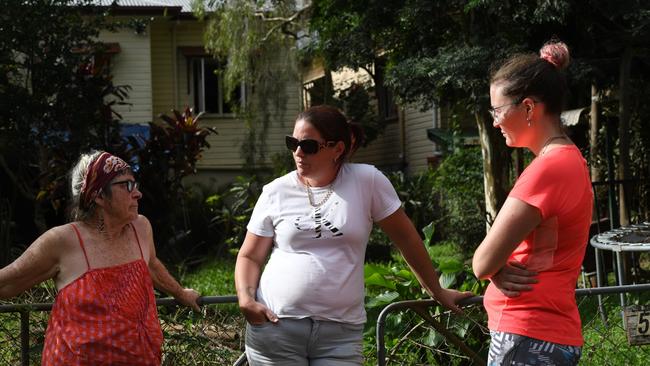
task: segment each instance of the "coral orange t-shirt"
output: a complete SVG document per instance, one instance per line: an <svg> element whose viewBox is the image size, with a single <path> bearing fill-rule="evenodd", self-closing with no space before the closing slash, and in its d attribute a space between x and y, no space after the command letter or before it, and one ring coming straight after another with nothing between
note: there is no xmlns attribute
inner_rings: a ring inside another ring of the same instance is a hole
<svg viewBox="0 0 650 366"><path fill-rule="evenodd" d="M583 344L580 318L575 299L575 289L586 247L592 215L593 195L587 165L579 150L573 144L553 149L546 154L535 158L518 179L509 195L539 209L543 221L519 244L508 260L516 260L527 265L528 269L538 271L537 282L531 291L522 291L519 297L509 298L502 294L493 284L489 285L484 298L484 305L488 314L488 326L490 330L517 334L537 339L566 345L579 346Z"/></svg>

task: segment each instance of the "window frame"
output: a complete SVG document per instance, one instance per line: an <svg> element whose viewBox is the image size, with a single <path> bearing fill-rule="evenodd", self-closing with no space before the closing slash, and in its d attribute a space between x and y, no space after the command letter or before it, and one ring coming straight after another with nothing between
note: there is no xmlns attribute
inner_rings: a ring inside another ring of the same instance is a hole
<svg viewBox="0 0 650 366"><path fill-rule="evenodd" d="M374 67L375 77L375 95L377 102L377 111L378 115L383 121L390 122L397 121L399 118L399 107L396 102L393 91L385 86L384 76L386 67L386 61L384 58L380 58L375 61Z"/></svg>
<svg viewBox="0 0 650 366"><path fill-rule="evenodd" d="M232 107L228 107L225 99L224 92L223 78L219 75L215 75L216 83L216 110L207 110L208 106L206 91L206 85L208 80L206 78L206 72L210 72L210 64L217 64L218 68L219 61L213 57L206 55L186 55L187 69L187 89L186 94L189 103L193 105L193 110L197 113L203 112L206 116L225 117L234 117L236 113L233 108L238 104L243 108L246 104L247 92L245 83L243 81L234 93L239 95L239 100L231 100Z"/></svg>

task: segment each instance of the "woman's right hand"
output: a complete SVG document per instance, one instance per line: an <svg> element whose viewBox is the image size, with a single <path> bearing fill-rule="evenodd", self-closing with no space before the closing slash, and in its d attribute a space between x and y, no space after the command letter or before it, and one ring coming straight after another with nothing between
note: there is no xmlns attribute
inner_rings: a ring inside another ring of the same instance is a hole
<svg viewBox="0 0 650 366"><path fill-rule="evenodd" d="M522 263L517 261L510 261L489 279L506 297L518 297L521 291L528 291L532 290L531 284L537 283L538 281L535 277L537 276L537 272L528 270L526 266Z"/></svg>
<svg viewBox="0 0 650 366"><path fill-rule="evenodd" d="M253 300L251 300L243 304L240 304L240 309L249 324L254 325L259 325L263 324L267 322L277 323L279 319L276 314L272 312L269 308L262 304Z"/></svg>
<svg viewBox="0 0 650 366"><path fill-rule="evenodd" d="M237 256L235 268L235 283L240 310L250 325L260 325L268 321L275 323L278 321L277 315L264 305L256 301L256 294L262 269L273 244L273 237L263 237L247 232L246 236Z"/></svg>

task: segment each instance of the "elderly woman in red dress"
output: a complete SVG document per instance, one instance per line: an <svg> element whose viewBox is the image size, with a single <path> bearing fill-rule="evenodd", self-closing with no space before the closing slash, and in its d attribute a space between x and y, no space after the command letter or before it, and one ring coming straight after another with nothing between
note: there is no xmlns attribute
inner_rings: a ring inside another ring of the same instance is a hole
<svg viewBox="0 0 650 366"><path fill-rule="evenodd" d="M83 154L71 173L73 208L73 222L50 229L42 235L15 261L0 271L0 298L10 298L45 280L53 278L58 291L47 328L41 365L160 365L162 336L154 298L153 285L176 298L179 302L198 310L198 292L182 288L168 272L156 256L151 225L146 217L138 214L138 201L142 196L129 165L121 159L106 152Z"/></svg>

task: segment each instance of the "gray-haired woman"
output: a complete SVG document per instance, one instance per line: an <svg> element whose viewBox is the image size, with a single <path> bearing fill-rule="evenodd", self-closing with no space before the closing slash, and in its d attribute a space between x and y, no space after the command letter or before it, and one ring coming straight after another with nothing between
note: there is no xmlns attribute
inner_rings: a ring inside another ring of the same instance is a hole
<svg viewBox="0 0 650 366"><path fill-rule="evenodd" d="M158 319L152 284L173 296L182 303L198 310L198 292L182 288L156 257L152 228L146 217L138 214L138 201L142 196L129 165L123 160L106 152L96 152L82 155L71 173L71 188L73 199L73 222L50 229L33 242L20 257L0 271L0 298L10 298L45 280L53 279L58 291L47 328L41 365L91 365L104 364L161 365L162 333Z"/></svg>

